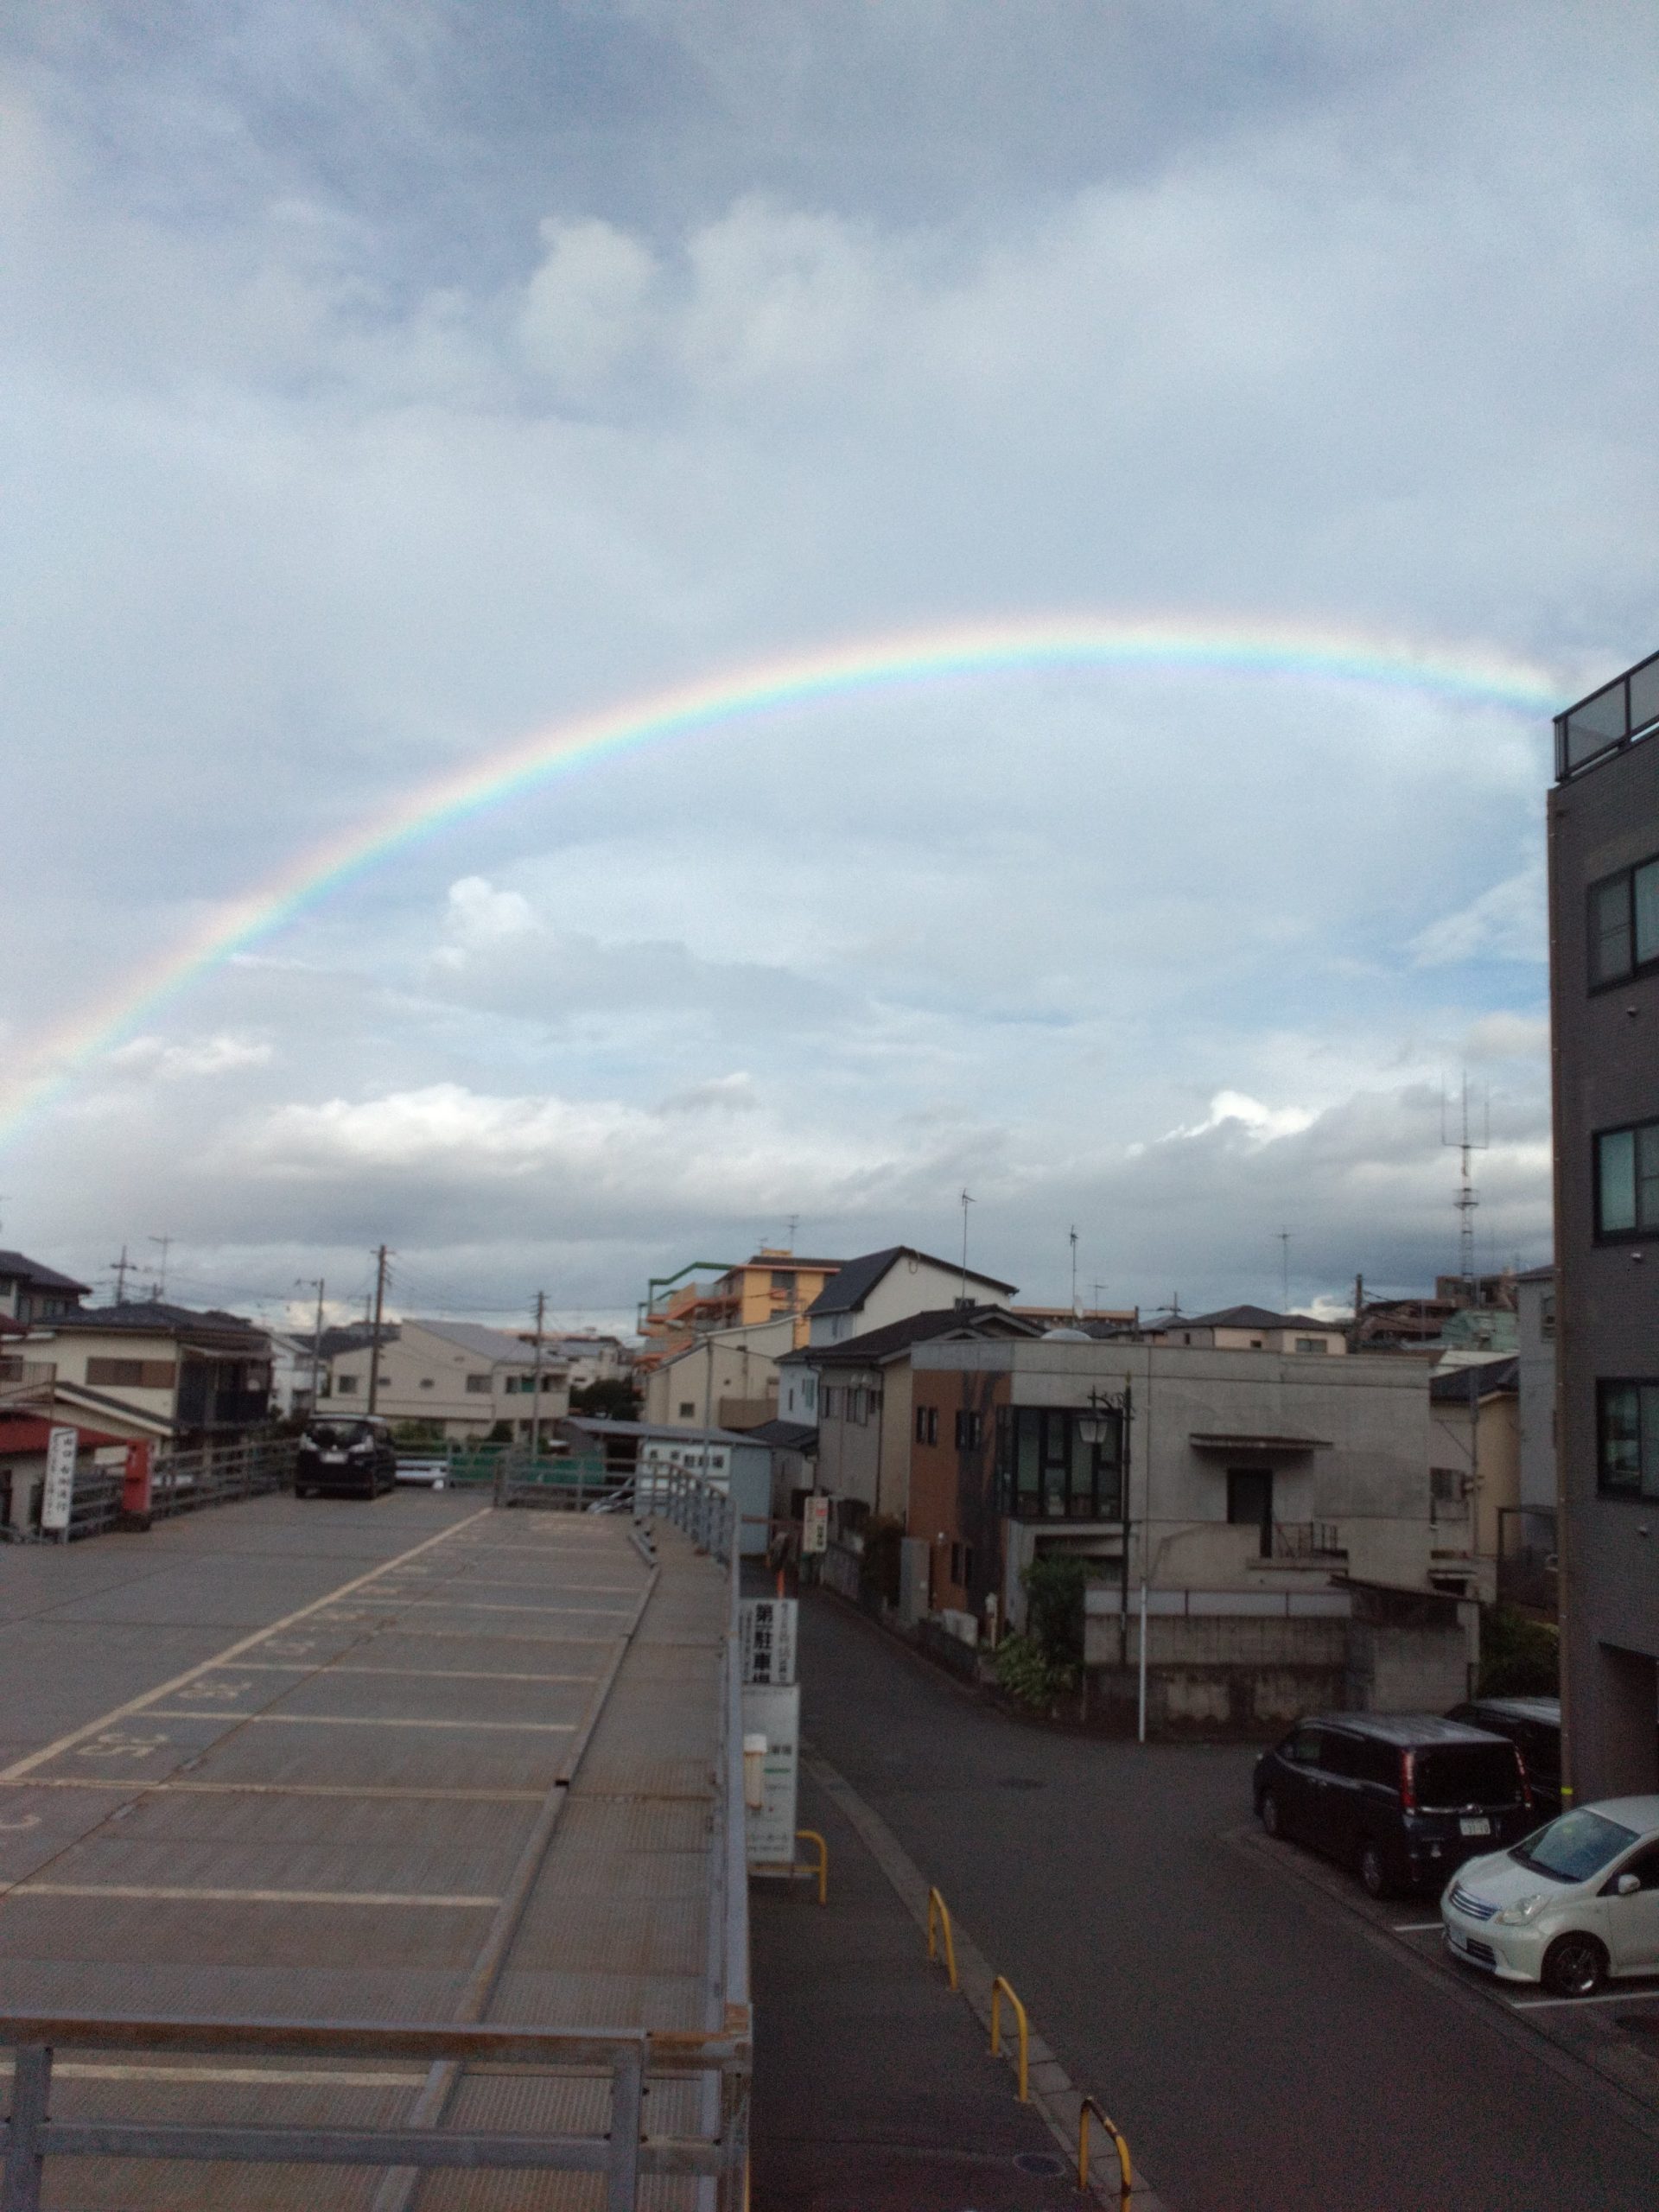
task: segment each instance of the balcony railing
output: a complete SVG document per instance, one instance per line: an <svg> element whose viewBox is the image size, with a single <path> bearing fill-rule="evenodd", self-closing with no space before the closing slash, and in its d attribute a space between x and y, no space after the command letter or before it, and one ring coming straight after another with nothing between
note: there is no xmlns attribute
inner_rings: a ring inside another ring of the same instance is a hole
<svg viewBox="0 0 1659 2212"><path fill-rule="evenodd" d="M55 1382L56 1368L54 1362L26 1359L20 1356L0 1357L0 1402L19 1399L51 1386Z"/></svg>
<svg viewBox="0 0 1659 2212"><path fill-rule="evenodd" d="M1563 780L1606 754L1624 747L1659 728L1659 654L1637 664L1555 719L1557 774Z"/></svg>
<svg viewBox="0 0 1659 2212"><path fill-rule="evenodd" d="M1310 1560L1345 1558L1347 1550L1339 1540L1339 1524L1315 1522L1284 1523L1274 1522L1272 1558L1285 1560Z"/></svg>

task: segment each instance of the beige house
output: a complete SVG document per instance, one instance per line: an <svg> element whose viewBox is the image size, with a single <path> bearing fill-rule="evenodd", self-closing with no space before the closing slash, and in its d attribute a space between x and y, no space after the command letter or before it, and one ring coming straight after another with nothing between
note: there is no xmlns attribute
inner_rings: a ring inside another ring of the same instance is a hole
<svg viewBox="0 0 1659 2212"><path fill-rule="evenodd" d="M794 1345L798 1327L794 1315L784 1315L777 1319L709 1332L650 1370L645 1377L643 1421L670 1428L714 1427L747 1431L778 1416L780 1362Z"/></svg>
<svg viewBox="0 0 1659 2212"><path fill-rule="evenodd" d="M1141 1339L1153 1344L1228 1351L1262 1351L1285 1354L1321 1356L1346 1353L1348 1348L1346 1326L1302 1315L1280 1313L1249 1304L1195 1316L1174 1315L1166 1321L1144 1326Z"/></svg>
<svg viewBox="0 0 1659 2212"><path fill-rule="evenodd" d="M1478 1575L1478 1595L1489 1603L1497 1594L1497 1563L1502 1549L1503 1516L1521 1503L1521 1443L1518 1360L1513 1357L1443 1368L1431 1377L1431 1478L1438 1562L1445 1573L1466 1561Z"/></svg>
<svg viewBox="0 0 1659 2212"><path fill-rule="evenodd" d="M268 1334L229 1313L182 1309L155 1300L76 1311L33 1327L19 1348L29 1361L48 1365L56 1390L80 1392L83 1408L101 1419L124 1407L143 1418L152 1432L187 1445L232 1436L264 1425L270 1417L271 1353Z"/></svg>
<svg viewBox="0 0 1659 2212"><path fill-rule="evenodd" d="M375 1414L392 1423L419 1422L451 1439L483 1438L502 1422L518 1438L530 1434L537 1379L541 1421L545 1428L569 1410L569 1370L544 1346L538 1379L533 1347L516 1336L475 1324L407 1318L383 1331L374 1406ZM359 1344L336 1352L329 1361L321 1409L338 1414L370 1410L370 1346Z"/></svg>

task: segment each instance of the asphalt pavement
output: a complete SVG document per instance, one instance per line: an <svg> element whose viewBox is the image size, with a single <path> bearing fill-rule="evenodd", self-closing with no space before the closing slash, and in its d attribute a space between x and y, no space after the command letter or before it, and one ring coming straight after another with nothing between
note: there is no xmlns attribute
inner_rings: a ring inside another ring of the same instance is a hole
<svg viewBox="0 0 1659 2212"><path fill-rule="evenodd" d="M817 1593L802 1605L804 1735L880 1815L993 1964L1008 1975L1077 2084L1106 2101L1171 2212L1649 2212L1659 2201L1659 2124L1554 2046L1438 1979L1330 1897L1230 1840L1250 1815L1251 1748L1122 1745L1032 1724L986 1706L835 1599Z"/></svg>

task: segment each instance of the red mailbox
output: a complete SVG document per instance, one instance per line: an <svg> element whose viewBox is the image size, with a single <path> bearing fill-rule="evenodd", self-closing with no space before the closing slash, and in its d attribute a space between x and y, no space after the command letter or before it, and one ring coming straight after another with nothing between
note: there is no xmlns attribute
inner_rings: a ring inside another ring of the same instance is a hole
<svg viewBox="0 0 1659 2212"><path fill-rule="evenodd" d="M124 1513L134 1516L149 1516L151 1504L151 1468L152 1444L149 1441L138 1441L128 1444L125 1457L122 1502Z"/></svg>

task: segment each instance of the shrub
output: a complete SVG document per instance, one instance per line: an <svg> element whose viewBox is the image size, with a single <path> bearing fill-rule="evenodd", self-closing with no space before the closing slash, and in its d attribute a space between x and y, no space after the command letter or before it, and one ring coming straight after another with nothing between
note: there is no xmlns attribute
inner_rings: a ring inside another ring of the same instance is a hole
<svg viewBox="0 0 1659 2212"><path fill-rule="evenodd" d="M880 1600L896 1606L899 1600L901 1546L906 1532L904 1522L881 1516L867 1521L863 1531L863 1548L859 1565L860 1593L862 1602L873 1607Z"/></svg>
<svg viewBox="0 0 1659 2212"><path fill-rule="evenodd" d="M1053 1665L1033 1637L1015 1632L1005 1637L997 1649L995 1662L995 1676L1000 1686L1021 1702L1040 1711L1048 1711L1058 1698L1076 1686L1076 1670Z"/></svg>
<svg viewBox="0 0 1659 2212"><path fill-rule="evenodd" d="M1484 1610L1481 1624L1478 1694L1492 1696L1552 1695L1559 1694L1559 1630L1552 1624L1536 1620L1511 1605L1496 1605Z"/></svg>
<svg viewBox="0 0 1659 2212"><path fill-rule="evenodd" d="M1027 1631L1052 1670L1074 1678L1083 1664L1084 1653L1084 1592L1088 1575L1083 1560L1061 1555L1037 1558L1026 1572Z"/></svg>
<svg viewBox="0 0 1659 2212"><path fill-rule="evenodd" d="M602 1377L588 1384L574 1387L569 1395L570 1413L601 1418L634 1421L639 1417L641 1399L631 1381L626 1377Z"/></svg>

